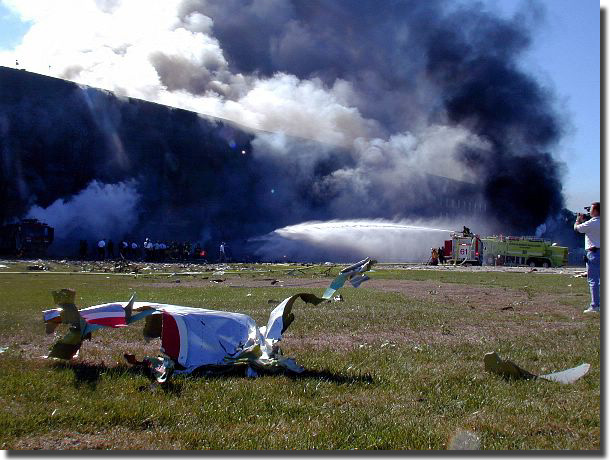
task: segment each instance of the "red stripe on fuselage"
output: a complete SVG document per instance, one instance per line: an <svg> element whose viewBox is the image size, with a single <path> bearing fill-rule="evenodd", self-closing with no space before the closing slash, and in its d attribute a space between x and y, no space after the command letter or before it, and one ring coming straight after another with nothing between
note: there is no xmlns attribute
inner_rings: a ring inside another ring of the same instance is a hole
<svg viewBox="0 0 610 460"><path fill-rule="evenodd" d="M102 318L97 318L89 320L85 319L86 322L92 324L100 325L108 327L121 327L126 326L125 317L100 317Z"/></svg>
<svg viewBox="0 0 610 460"><path fill-rule="evenodd" d="M180 337L178 327L174 318L169 314L163 311L162 316L162 346L166 354L175 361L177 362L180 350Z"/></svg>

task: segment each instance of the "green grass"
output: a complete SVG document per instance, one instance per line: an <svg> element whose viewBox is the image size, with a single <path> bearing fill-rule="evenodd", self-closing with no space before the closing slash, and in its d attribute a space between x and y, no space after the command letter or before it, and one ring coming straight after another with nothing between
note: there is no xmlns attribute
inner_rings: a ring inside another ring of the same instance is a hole
<svg viewBox="0 0 610 460"><path fill-rule="evenodd" d="M445 449L458 430L468 430L479 436L482 450L536 449L600 450L600 318L581 314L588 301L587 282L566 276L499 272L461 272L413 270L377 270L370 278L401 280L414 283L438 283L448 290L454 285L467 285L487 290L490 301L472 306L463 297L451 296L446 300L370 288L366 283L359 290L348 287L341 291L345 300L313 306L298 302L293 310L297 318L286 333L281 349L308 370L305 376L268 375L253 379L237 376L212 377L174 376L168 386L151 388L149 379L122 363L122 352L150 353L141 337L141 325L96 331L91 342L84 342L80 357L70 364L40 359L53 340L45 335L40 311L53 307L50 290L66 287L75 288L79 307L128 298L136 290L138 299L248 313L262 326L275 305L267 303L301 291L321 294L322 289L267 287L232 288L219 284L201 288L164 284L167 275L132 276L37 273L0 275L0 347L9 347L0 357L0 449L100 449ZM483 353L493 351L535 373L545 373L590 362L590 374L570 386L543 381L507 381L483 371ZM495 305L525 294L526 302L504 312ZM308 276L320 278L325 266L308 270ZM242 278L270 276L244 272ZM175 279L192 280L202 276L179 276Z"/></svg>

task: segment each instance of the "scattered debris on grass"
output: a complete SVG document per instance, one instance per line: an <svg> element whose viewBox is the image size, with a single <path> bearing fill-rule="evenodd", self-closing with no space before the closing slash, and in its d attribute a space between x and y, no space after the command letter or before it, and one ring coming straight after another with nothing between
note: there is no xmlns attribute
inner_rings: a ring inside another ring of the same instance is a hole
<svg viewBox="0 0 610 460"><path fill-rule="evenodd" d="M560 383L567 384L574 382L587 374L590 368L590 364L585 363L573 368L558 372L542 375L536 375L520 367L511 361L501 359L499 355L495 352L491 352L484 355L484 362L485 370L491 373L497 374L506 379L524 380L537 379L543 379Z"/></svg>
<svg viewBox="0 0 610 460"><path fill-rule="evenodd" d="M257 376L259 372L272 372L287 371L300 374L305 370L292 359L283 356L278 344L283 334L295 318L291 308L297 299L316 305L330 300L333 295L348 279L355 288L369 278L364 274L376 262L368 258L341 271L321 298L309 293L298 293L285 299L273 309L266 326L258 327L253 319L246 314L147 302L135 302L135 293L128 302L116 302L98 305L78 310L75 304L76 292L70 288L52 292L55 303L59 308L42 311L47 334L53 333L60 324L69 324L68 333L54 343L47 358L71 359L77 356L84 339L91 339L92 332L104 327L124 327L143 318L145 323L143 332L145 339L161 338L161 353L156 357L146 357L140 362L134 356L126 353L125 358L130 364L147 368L156 382L163 383L174 373L189 373L202 368L221 371L237 366L245 368L245 374L252 377ZM225 280L210 280L219 283Z"/></svg>
<svg viewBox="0 0 610 460"><path fill-rule="evenodd" d="M323 298L330 299L334 293L344 285L345 281L349 280L353 287L358 287L363 282L370 279L364 272L369 271L376 261L368 258L344 269L340 271L338 275L324 293Z"/></svg>
<svg viewBox="0 0 610 460"><path fill-rule="evenodd" d="M47 265L41 264L35 264L33 265L29 265L27 266L27 270L34 271L46 271L50 269Z"/></svg>

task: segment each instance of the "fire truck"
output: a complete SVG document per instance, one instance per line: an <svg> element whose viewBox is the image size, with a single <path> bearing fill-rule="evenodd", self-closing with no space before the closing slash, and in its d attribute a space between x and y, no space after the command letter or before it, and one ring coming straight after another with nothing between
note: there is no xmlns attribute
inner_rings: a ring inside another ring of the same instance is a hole
<svg viewBox="0 0 610 460"><path fill-rule="evenodd" d="M54 237L54 228L35 219L24 219L19 222L0 226L0 255L14 257L41 257L45 255L48 248L53 241Z"/></svg>
<svg viewBox="0 0 610 460"><path fill-rule="evenodd" d="M568 265L568 248L560 246L545 239L528 236L492 236L483 238L473 233L465 226L462 232L452 232L450 240L446 240L444 244L444 252L447 262L464 265L496 265L542 267L556 267Z"/></svg>
<svg viewBox="0 0 610 460"><path fill-rule="evenodd" d="M548 240L540 238L524 236L519 237L513 236L500 236L502 235L483 238L483 263L490 265L502 265L519 266L525 265L533 267L556 267L568 264L568 248L560 246Z"/></svg>
<svg viewBox="0 0 610 460"><path fill-rule="evenodd" d="M444 242L444 255L447 262L456 264L467 265L481 265L483 261L483 245L480 236L471 232L469 228L465 227L461 232L451 232L451 239Z"/></svg>

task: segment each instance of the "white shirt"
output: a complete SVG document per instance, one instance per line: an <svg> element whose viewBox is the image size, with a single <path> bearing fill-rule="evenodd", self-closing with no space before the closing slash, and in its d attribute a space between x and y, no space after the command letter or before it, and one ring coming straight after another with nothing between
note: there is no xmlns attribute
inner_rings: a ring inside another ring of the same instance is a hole
<svg viewBox="0 0 610 460"><path fill-rule="evenodd" d="M585 233L585 249L596 248L601 248L600 244L601 242L600 217L596 216L587 221L580 224L575 224L573 229L581 233Z"/></svg>

